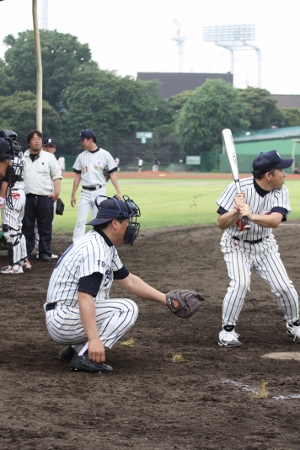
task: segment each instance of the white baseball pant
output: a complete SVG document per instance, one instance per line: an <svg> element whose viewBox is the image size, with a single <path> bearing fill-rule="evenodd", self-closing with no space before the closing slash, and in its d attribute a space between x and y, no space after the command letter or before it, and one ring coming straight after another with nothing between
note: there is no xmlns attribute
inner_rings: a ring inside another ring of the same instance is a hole
<svg viewBox="0 0 300 450"><path fill-rule="evenodd" d="M7 201L3 204L2 214L2 218L4 234L7 243L9 262L12 266L19 264L27 259L27 254L26 241L25 237L22 233L22 220L24 216L26 197L23 189L19 189L11 192L12 197L13 209L8 208Z"/></svg>
<svg viewBox="0 0 300 450"><path fill-rule="evenodd" d="M231 280L223 301L222 316L222 325L235 325L241 311L247 291L250 291L250 284L251 268L255 269L259 276L267 282L272 292L277 298L279 306L288 322L292 323L298 320L299 310L298 295L291 281L281 260L278 251L278 247L274 238L270 237L268 239L264 239L262 243L256 244L251 244L241 241L223 242L222 249L227 267L228 273Z"/></svg>
<svg viewBox="0 0 300 450"><path fill-rule="evenodd" d="M133 326L138 316L138 306L132 300L126 299L119 299L117 298L99 302L95 304L96 316L96 322L98 327L100 339L105 347L110 348ZM66 345L85 344L87 340L87 337L80 318L79 307L70 307L66 305L61 305L57 304L55 309L46 312L46 325L49 333L53 340L59 343Z"/></svg>
<svg viewBox="0 0 300 450"><path fill-rule="evenodd" d="M77 221L74 229L73 236L73 243L80 238L85 234L86 227L85 226L88 220L88 215L92 209L92 218L96 217L98 210L95 204L95 198L99 195L106 196L106 186L99 189L92 191L82 189L79 200L78 205L78 210ZM105 201L105 198L101 199Z"/></svg>

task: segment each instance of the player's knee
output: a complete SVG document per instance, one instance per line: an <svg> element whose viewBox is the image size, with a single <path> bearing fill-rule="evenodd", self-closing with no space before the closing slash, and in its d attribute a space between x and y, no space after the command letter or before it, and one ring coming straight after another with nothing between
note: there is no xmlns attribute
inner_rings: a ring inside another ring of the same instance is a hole
<svg viewBox="0 0 300 450"><path fill-rule="evenodd" d="M250 288L250 278L242 277L240 279L236 280L232 280L230 283L230 290L233 291L247 292Z"/></svg>
<svg viewBox="0 0 300 450"><path fill-rule="evenodd" d="M124 307L125 305L127 314L131 316L131 321L135 321L137 319L139 310L137 304L133 301L129 299L125 299Z"/></svg>

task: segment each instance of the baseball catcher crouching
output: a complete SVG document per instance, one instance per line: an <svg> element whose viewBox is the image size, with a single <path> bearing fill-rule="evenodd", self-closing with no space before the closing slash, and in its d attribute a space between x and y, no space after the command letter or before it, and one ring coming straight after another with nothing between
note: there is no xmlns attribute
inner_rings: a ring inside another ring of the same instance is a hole
<svg viewBox="0 0 300 450"><path fill-rule="evenodd" d="M106 364L106 348L111 348L134 324L138 316L138 308L135 302L126 298L110 298L109 293L112 283L116 283L130 293L141 298L156 301L167 307L178 317L187 318L197 311L204 299L202 295L194 291L182 290L172 291L166 294L157 290L129 271L122 263L117 252L116 245L125 244L132 245L137 238L140 226L136 219L140 216L140 210L133 200L124 195L122 201L115 197L111 198L98 196L95 201L98 211L97 216L87 225L92 225L94 229L85 234L66 250L59 260L50 278L46 302L44 306L47 328L50 335L56 342L67 346L59 354L61 360L69 363L72 370L78 370L90 372L113 372L112 367Z"/></svg>

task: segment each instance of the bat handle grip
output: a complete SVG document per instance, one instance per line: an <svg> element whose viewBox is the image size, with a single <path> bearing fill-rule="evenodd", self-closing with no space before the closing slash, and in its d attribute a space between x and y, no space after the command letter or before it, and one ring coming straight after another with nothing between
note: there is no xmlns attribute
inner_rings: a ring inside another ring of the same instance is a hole
<svg viewBox="0 0 300 450"><path fill-rule="evenodd" d="M245 215L242 219L243 219L244 225L244 230L246 230L246 231L251 229L251 227L249 223L248 219Z"/></svg>

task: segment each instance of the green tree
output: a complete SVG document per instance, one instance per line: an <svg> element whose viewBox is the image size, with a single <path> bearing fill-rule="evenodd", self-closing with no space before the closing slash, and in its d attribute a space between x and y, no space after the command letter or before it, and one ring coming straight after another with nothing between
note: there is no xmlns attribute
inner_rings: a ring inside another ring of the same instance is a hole
<svg viewBox="0 0 300 450"><path fill-rule="evenodd" d="M294 108L280 108L281 113L282 113L284 118L283 121L283 126L286 127L300 126L300 109L298 108L292 107Z"/></svg>
<svg viewBox="0 0 300 450"><path fill-rule="evenodd" d="M158 116L160 120L160 124L154 130L158 132L169 133L174 133L175 129L176 119L180 111L183 106L193 93L193 91L184 91L176 95L170 97L167 101L161 99L162 104L161 110Z"/></svg>
<svg viewBox="0 0 300 450"><path fill-rule="evenodd" d="M168 99L168 103L172 109L176 112L181 110L181 109L193 94L193 91L189 90L185 90L187 91L182 91L182 92L176 95L172 96Z"/></svg>
<svg viewBox="0 0 300 450"><path fill-rule="evenodd" d="M93 66L86 66L74 74L69 86L63 97L66 108L63 118L64 127L67 135L71 138L68 145L73 147L75 138L81 129L90 128L94 130L100 143L105 144L108 135L115 137L137 131L150 131L160 123L159 116L162 106L155 89L156 82L144 82L140 80L135 80L131 77L121 77L112 72L101 70Z"/></svg>
<svg viewBox="0 0 300 450"><path fill-rule="evenodd" d="M249 130L257 130L267 128L274 126L281 126L284 119L281 109L276 106L277 100L272 97L269 91L263 89L251 87L247 87L247 89L239 90L238 91L243 103L247 118L250 122Z"/></svg>
<svg viewBox="0 0 300 450"><path fill-rule="evenodd" d="M48 30L40 30L40 36L43 71L43 98L49 102L58 112L62 108L61 101L61 95L67 88L74 71L79 70L86 64L96 64L91 61L91 52L88 45L79 43L77 37L71 35ZM36 67L34 37L33 31L29 30L18 33L18 39L11 35L6 36L3 42L9 48L5 53L5 60L7 64L11 75L15 81L14 86L14 90L29 91L36 93Z"/></svg>
<svg viewBox="0 0 300 450"><path fill-rule="evenodd" d="M229 128L234 132L242 131L247 129L248 123L244 118L245 117L242 102L236 89L224 81L215 79L216 80L207 80L202 86L195 90L182 107L179 113L176 125L176 133L183 144L185 151L193 155L198 155L203 152L210 152L210 155L204 155L203 162L207 160L207 165L204 170L212 170L217 160L221 147L221 131L225 128Z"/></svg>
<svg viewBox="0 0 300 450"><path fill-rule="evenodd" d="M18 142L25 148L27 148L26 137L28 133L36 128L36 96L31 92L28 91L24 92L17 92L10 96L6 97L0 97L0 102L1 106L0 113L0 129L13 129L18 135ZM62 126L60 116L47 101L43 101L43 132L44 136L49 136L53 137L58 141L59 145L63 145L64 141L64 137L62 131Z"/></svg>
<svg viewBox="0 0 300 450"><path fill-rule="evenodd" d="M1 79L0 88L0 96L7 96L11 95L14 91L15 81L11 75L10 75L8 67L2 59L0 59L0 81Z"/></svg>

